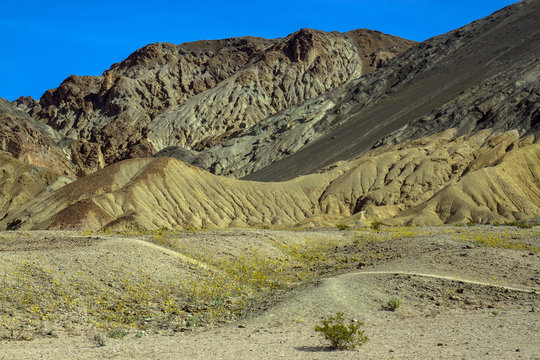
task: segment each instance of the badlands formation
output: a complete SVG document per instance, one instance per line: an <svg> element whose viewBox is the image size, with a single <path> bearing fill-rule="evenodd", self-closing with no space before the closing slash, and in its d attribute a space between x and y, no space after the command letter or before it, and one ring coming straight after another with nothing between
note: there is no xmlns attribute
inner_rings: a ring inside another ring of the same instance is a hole
<svg viewBox="0 0 540 360"><path fill-rule="evenodd" d="M538 1L523 1L464 27L418 44L369 30L358 30L342 34L303 29L283 39L242 38L181 44L151 44L139 50L98 77L69 77L56 89L47 91L39 102L24 97L11 104L2 100L2 195L0 228L11 229L199 228L205 227L322 225L339 221L347 223L381 221L391 224L489 223L519 220L540 216L539 110L540 36L534 29L539 13ZM224 178L215 175L269 182L287 180L281 183L256 183ZM195 169L185 161L206 170Z"/></svg>
<svg viewBox="0 0 540 360"><path fill-rule="evenodd" d="M278 40L248 37L172 45L161 43L147 45L97 77L70 76L55 89L48 90L39 101L24 96L11 103L0 98L0 359L180 359L293 359L430 359L435 358L538 359L540 324L540 45L540 0L523 0L463 27L419 43L364 29L341 33L303 29ZM334 351L313 332L323 317L340 312L361 325L370 339L359 351Z"/></svg>
<svg viewBox="0 0 540 360"><path fill-rule="evenodd" d="M367 29L341 33L303 29L284 38L272 40L249 37L171 45L158 43L145 46L97 77L70 76L58 88L48 90L38 102L30 98L0 102L2 129L0 229L181 229L268 226L281 227L382 222L388 225L433 225L447 223L499 223L540 217L540 81L540 33L536 30L540 7L539 1L522 1L466 26L418 44Z"/></svg>

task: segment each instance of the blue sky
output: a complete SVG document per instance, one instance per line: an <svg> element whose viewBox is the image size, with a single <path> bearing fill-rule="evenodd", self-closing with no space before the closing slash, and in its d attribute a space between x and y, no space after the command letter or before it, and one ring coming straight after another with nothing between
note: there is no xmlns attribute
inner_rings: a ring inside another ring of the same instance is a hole
<svg viewBox="0 0 540 360"><path fill-rule="evenodd" d="M85 75L99 75L114 63L121 61L138 48L152 42L169 42L177 44L190 41L251 35L272 38L283 37L303 27L329 31L347 31L359 28L368 28L419 41L448 31L485 16L516 1L512 0L336 0L286 1L278 0L261 2L253 1L116 1L112 0L76 1L21 1L1 0L0 5L0 32L2 36L2 49L0 53L0 97L12 100L22 95L38 98L48 89L56 87L70 74Z"/></svg>

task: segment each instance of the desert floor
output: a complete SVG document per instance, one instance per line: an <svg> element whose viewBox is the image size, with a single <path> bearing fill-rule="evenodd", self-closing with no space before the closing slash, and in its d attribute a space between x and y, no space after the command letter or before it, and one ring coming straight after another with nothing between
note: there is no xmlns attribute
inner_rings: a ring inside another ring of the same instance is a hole
<svg viewBox="0 0 540 360"><path fill-rule="evenodd" d="M365 245L365 251L381 255L334 272L321 273L315 280L261 302L245 317L224 324L199 326L180 332L130 332L121 339L105 338L105 346L99 346L94 338L97 330L87 326L76 331L59 328L55 337L31 336L27 340L0 339L0 359L173 359L181 358L204 359L335 359L426 359L430 358L469 359L540 359L540 228L524 229L513 227L476 226L415 228L414 233L402 238L397 235ZM177 253L172 250L147 241L144 237L105 234L88 236L74 233L47 232L4 233L0 243L0 266L38 256L50 262L60 262L69 267L78 267L78 256L88 264L95 264L96 272L106 271L105 264L112 258L136 258L141 266L155 269L159 274ZM255 245L264 251L261 241L268 238L277 239L321 238L346 239L354 235L354 230L339 231L335 229L307 230L260 230L231 230L198 232L184 236L200 245L240 252ZM347 318L365 322L363 328L370 340L357 350L332 351L314 329L323 316L332 315L338 311L344 312ZM387 309L386 304L391 297L399 298L402 304L395 312ZM479 240L480 235L491 238L489 242Z"/></svg>

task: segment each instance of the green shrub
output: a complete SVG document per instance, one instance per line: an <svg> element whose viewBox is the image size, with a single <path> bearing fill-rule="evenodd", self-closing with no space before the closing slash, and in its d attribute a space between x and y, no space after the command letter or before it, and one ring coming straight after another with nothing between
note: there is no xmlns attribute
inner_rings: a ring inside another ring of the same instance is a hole
<svg viewBox="0 0 540 360"><path fill-rule="evenodd" d="M190 328L191 327L195 326L196 322L197 324L198 318L196 316L192 315L186 319L186 327Z"/></svg>
<svg viewBox="0 0 540 360"><path fill-rule="evenodd" d="M342 231L344 230L348 230L349 228L349 226L345 224L337 224L336 226L338 230Z"/></svg>
<svg viewBox="0 0 540 360"><path fill-rule="evenodd" d="M343 312L339 312L334 316L330 316L322 320L322 326L316 326L314 331L320 332L325 339L329 341L332 348L339 349L353 349L357 346L363 346L369 339L359 327L364 324L360 322L351 322L347 327L344 323Z"/></svg>
<svg viewBox="0 0 540 360"><path fill-rule="evenodd" d="M528 229L533 227L533 224L522 220L520 221L515 221L506 223L505 225L509 226L513 226L515 227Z"/></svg>
<svg viewBox="0 0 540 360"><path fill-rule="evenodd" d="M108 335L111 338L121 338L125 337L128 333L126 330L122 329L115 329L111 331L110 331Z"/></svg>
<svg viewBox="0 0 540 360"><path fill-rule="evenodd" d="M396 297L392 297L392 298L388 300L387 305L388 308L393 311L397 310L401 305L401 303L400 299Z"/></svg>
<svg viewBox="0 0 540 360"><path fill-rule="evenodd" d="M377 231L381 230L380 229L380 227L382 223L378 221L376 221L371 223L371 229Z"/></svg>

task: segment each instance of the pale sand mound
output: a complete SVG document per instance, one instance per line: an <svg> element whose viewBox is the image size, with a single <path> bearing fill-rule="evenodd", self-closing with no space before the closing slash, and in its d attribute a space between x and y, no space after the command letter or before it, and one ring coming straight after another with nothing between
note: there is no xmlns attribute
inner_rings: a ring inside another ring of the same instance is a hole
<svg viewBox="0 0 540 360"><path fill-rule="evenodd" d="M339 222L353 223L359 221L385 220L391 224L438 224L446 222L498 222L540 216L540 143L532 143L531 138L520 139L515 130L497 136L487 130L468 137L453 138L455 131L450 130L440 134L394 146L387 146L345 163L338 163L321 173L300 177L283 183L263 183L235 180L217 176L172 158L134 159L118 163L63 187L45 199L41 199L10 213L1 223L4 227L17 223L23 228L46 229L66 229L185 228L213 228L273 225L281 226L329 224Z"/></svg>

